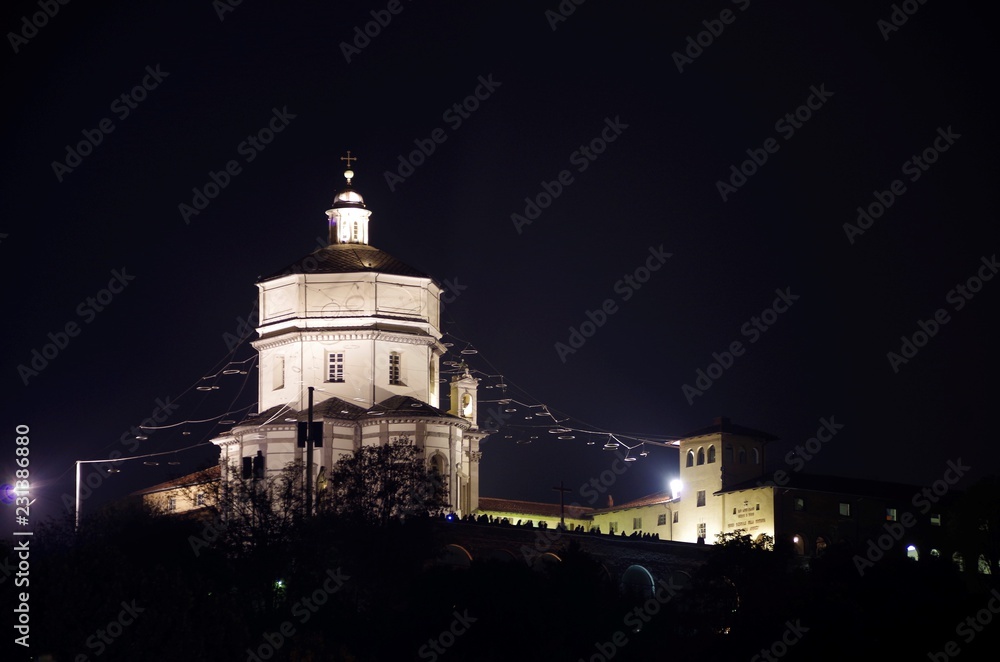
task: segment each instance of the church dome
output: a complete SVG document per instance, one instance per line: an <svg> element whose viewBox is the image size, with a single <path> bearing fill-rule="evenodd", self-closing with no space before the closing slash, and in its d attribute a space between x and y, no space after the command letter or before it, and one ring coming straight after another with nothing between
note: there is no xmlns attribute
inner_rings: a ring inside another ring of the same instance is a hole
<svg viewBox="0 0 1000 662"><path fill-rule="evenodd" d="M364 207L364 200L361 195L351 188L347 188L336 195L332 206L333 208L352 207Z"/></svg>

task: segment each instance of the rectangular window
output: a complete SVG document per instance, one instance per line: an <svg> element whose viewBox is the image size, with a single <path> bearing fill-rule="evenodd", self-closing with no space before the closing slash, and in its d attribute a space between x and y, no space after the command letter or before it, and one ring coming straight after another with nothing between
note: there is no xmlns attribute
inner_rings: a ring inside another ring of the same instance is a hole
<svg viewBox="0 0 1000 662"><path fill-rule="evenodd" d="M805 510L805 502L803 498L793 498L793 511L801 512Z"/></svg>
<svg viewBox="0 0 1000 662"><path fill-rule="evenodd" d="M849 503L845 503L841 502L839 505L839 515L846 517L851 517L851 506Z"/></svg>
<svg viewBox="0 0 1000 662"><path fill-rule="evenodd" d="M169 497L168 500L168 510L172 512L176 510L177 505L177 501L176 497Z"/></svg>
<svg viewBox="0 0 1000 662"><path fill-rule="evenodd" d="M698 537L702 539L706 539L707 531L706 523L699 523L697 526Z"/></svg>
<svg viewBox="0 0 1000 662"><path fill-rule="evenodd" d="M931 514L930 518L930 522L932 525L939 526L941 525L941 514Z"/></svg>
<svg viewBox="0 0 1000 662"><path fill-rule="evenodd" d="M658 526L662 526L666 524L666 513L662 513L658 515L657 524Z"/></svg>
<svg viewBox="0 0 1000 662"><path fill-rule="evenodd" d="M673 517L672 519L673 523L678 523L679 521L679 511L674 511L673 513Z"/></svg>
<svg viewBox="0 0 1000 662"><path fill-rule="evenodd" d="M285 356L276 356L274 364L272 378L272 390L278 390L284 388L285 364Z"/></svg>
<svg viewBox="0 0 1000 662"><path fill-rule="evenodd" d="M328 371L327 382L344 382L344 353L330 353L328 357Z"/></svg>
<svg viewBox="0 0 1000 662"><path fill-rule="evenodd" d="M632 525L634 530L640 530L642 527L642 519L640 518L633 518L633 525Z"/></svg>
<svg viewBox="0 0 1000 662"><path fill-rule="evenodd" d="M705 490L701 490L697 492L697 500L696 507L701 507L706 505L706 494Z"/></svg>
<svg viewBox="0 0 1000 662"><path fill-rule="evenodd" d="M397 352L391 352L389 356L389 385L403 385L401 378L401 355Z"/></svg>
<svg viewBox="0 0 1000 662"><path fill-rule="evenodd" d="M886 521L897 521L897 510L894 508L886 508Z"/></svg>

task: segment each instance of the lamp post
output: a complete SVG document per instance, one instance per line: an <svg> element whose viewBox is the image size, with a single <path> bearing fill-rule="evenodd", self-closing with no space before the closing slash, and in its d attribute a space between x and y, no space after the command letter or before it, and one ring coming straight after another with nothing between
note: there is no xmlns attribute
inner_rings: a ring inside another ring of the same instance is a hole
<svg viewBox="0 0 1000 662"><path fill-rule="evenodd" d="M138 456L127 457L111 459L87 460L76 460L76 467L75 506L75 531L79 529L81 506L80 490L81 478L81 464L93 464L97 463L110 464L159 456L175 454L182 451L202 446L207 444L202 443L177 450L146 454Z"/></svg>

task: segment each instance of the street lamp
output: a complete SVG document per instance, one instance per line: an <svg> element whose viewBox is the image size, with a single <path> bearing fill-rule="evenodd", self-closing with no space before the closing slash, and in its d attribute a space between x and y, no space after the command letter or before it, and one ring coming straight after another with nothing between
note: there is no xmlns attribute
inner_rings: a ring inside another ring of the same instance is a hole
<svg viewBox="0 0 1000 662"><path fill-rule="evenodd" d="M177 450L146 454L137 456L118 458L112 459L108 458L96 460L76 460L75 511L75 531L79 529L81 506L80 490L81 478L81 465L98 463L111 464L133 460L136 460L165 455L170 455L193 448L206 445L211 442L205 442ZM116 473L120 470L113 466L108 469L108 473ZM169 462L168 464L174 465L179 464L178 462Z"/></svg>

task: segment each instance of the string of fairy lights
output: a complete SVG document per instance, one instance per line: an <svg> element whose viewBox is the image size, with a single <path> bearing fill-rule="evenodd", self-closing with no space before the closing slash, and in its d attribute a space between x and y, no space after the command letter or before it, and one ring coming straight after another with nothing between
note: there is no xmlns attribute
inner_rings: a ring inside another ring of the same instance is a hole
<svg viewBox="0 0 1000 662"><path fill-rule="evenodd" d="M439 383L448 383L451 377L468 373L480 380L479 412L481 428L489 433L488 439L507 441L522 445L548 440L570 441L579 440L586 446L599 446L603 451L625 451L624 462L634 462L649 455L648 447L677 448L678 436L628 432L604 429L553 408L512 382L467 340L447 330L442 337L442 343L448 352L442 362ZM235 408L250 382L250 376L257 368L258 354L239 360L233 359L251 337L247 333L232 346L224 357L172 400L180 407L184 405L184 399L192 393L205 394L193 407L191 416L180 421L136 426L141 432L134 437L143 442L154 432L181 428L181 436L191 436L199 426L211 425L210 429L200 433L201 441L178 449L116 458L123 461L171 454L211 445L211 440L220 434L219 426L232 426L257 414L258 401ZM211 406L210 394L217 391L232 394L221 413L200 417L195 416L201 408ZM294 411L292 404L300 402L306 386L301 383L299 395L256 426L263 427L285 413ZM359 398L349 398L369 407L368 415L382 414L379 403L371 405ZM121 442L108 443L101 451L106 451ZM473 365L482 363L487 371Z"/></svg>

